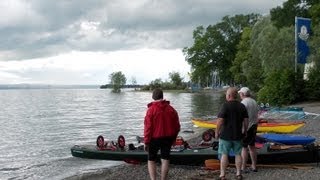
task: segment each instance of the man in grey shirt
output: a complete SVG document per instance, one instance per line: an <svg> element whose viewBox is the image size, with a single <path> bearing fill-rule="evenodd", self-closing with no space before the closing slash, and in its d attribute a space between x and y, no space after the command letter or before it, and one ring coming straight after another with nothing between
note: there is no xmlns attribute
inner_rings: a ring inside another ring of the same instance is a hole
<svg viewBox="0 0 320 180"><path fill-rule="evenodd" d="M257 154L255 146L255 139L257 130L258 120L258 114L259 108L257 103L252 97L251 99L251 94L249 88L245 87L242 87L238 92L242 100L241 103L244 104L247 110L249 118L248 123L248 129L247 133L242 142L243 146L241 155L242 157L242 165L241 169L244 171L246 170L246 166L248 158L248 148L249 150L250 156L252 164L250 170L254 172L257 172L257 166L256 168L257 158Z"/></svg>

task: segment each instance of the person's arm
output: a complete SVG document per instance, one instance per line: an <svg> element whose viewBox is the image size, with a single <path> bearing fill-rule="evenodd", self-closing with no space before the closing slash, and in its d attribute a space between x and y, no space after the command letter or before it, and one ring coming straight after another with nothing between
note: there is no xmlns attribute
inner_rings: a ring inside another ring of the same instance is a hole
<svg viewBox="0 0 320 180"><path fill-rule="evenodd" d="M243 122L243 126L242 131L244 132L242 132L244 135L245 137L247 134L247 132L249 124L249 118L247 108L244 104L243 106L244 107L243 110L243 114L244 112L243 117L244 117Z"/></svg>
<svg viewBox="0 0 320 180"><path fill-rule="evenodd" d="M217 125L215 133L215 137L217 140L220 136L221 127L223 123L224 119L222 118L218 118Z"/></svg>
<svg viewBox="0 0 320 180"><path fill-rule="evenodd" d="M246 136L247 135L248 125L248 118L244 118L243 123L243 132L242 133Z"/></svg>
<svg viewBox="0 0 320 180"><path fill-rule="evenodd" d="M151 129L152 129L151 126L152 128L151 120L151 116L150 109L148 109L148 110L145 117L144 122L144 142L145 146L144 147L145 151L148 151L149 145L151 138L151 132L152 134Z"/></svg>

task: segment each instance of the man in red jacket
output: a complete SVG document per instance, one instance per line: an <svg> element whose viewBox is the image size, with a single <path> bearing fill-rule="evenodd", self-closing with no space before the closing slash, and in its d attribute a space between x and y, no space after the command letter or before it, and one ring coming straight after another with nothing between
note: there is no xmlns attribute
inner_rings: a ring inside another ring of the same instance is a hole
<svg viewBox="0 0 320 180"><path fill-rule="evenodd" d="M171 147L175 141L178 134L180 130L180 124L178 114L176 110L170 105L170 102L163 99L163 91L160 89L154 89L152 97L154 101L148 104L148 110L147 110L144 122L144 137L145 149L148 153L148 169L151 180L156 180L156 164L157 154L160 149L161 155L161 179L163 180L167 179L167 175L169 170L170 157L170 153Z"/></svg>

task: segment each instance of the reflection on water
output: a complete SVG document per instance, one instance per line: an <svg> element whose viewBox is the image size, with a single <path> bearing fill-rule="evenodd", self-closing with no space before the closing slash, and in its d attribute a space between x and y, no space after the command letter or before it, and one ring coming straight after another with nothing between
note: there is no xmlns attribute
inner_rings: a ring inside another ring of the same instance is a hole
<svg viewBox="0 0 320 180"><path fill-rule="evenodd" d="M209 117L213 116L217 116L217 114L219 110L221 105L224 101L224 95L215 91L208 91L210 92L202 93L198 93L191 96L192 104L192 116L194 117L198 117L209 116Z"/></svg>
<svg viewBox="0 0 320 180"><path fill-rule="evenodd" d="M104 168L116 165L122 162L92 160L76 158L72 157L69 148L76 144L94 144L97 136L102 135L109 140L115 140L121 133L126 138L126 142L131 142L135 140L135 136L143 134L143 121L145 113L147 109L147 104L152 100L151 96L151 92L138 92L125 90L119 94L112 93L108 90L92 89L49 89L27 90L20 89L16 90L0 90L0 108L2 111L0 114L1 134L0 139L0 179L62 179L66 177L86 171L93 171L100 168ZM189 130L195 130L191 121L191 117L215 116L221 104L220 98L220 94L215 92L197 93L188 93L164 92L164 97L169 100L179 113L181 125L181 135L186 138L192 134L182 132Z"/></svg>

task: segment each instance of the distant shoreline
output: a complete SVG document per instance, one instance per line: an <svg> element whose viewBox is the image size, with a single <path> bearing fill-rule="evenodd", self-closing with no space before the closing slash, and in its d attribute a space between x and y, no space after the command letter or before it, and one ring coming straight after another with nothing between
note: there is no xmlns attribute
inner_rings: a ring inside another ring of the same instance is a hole
<svg viewBox="0 0 320 180"><path fill-rule="evenodd" d="M40 84L0 84L0 89L76 89L80 88L87 89L99 89L100 85L58 85Z"/></svg>

